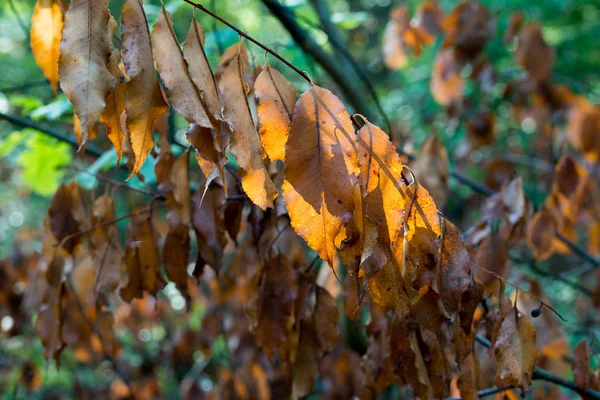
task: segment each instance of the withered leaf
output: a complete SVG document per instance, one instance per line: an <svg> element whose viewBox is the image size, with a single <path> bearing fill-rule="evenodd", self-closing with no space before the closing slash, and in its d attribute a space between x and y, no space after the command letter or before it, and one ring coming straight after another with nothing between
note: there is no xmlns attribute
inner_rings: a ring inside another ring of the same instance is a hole
<svg viewBox="0 0 600 400"><path fill-rule="evenodd" d="M498 329L498 335L493 346L497 363L496 384L500 387L511 385L519 387L525 392L531 383L536 361L539 355L536 345L536 333L534 328L528 318L523 315L518 317L516 308L511 310L501 323Z"/></svg>
<svg viewBox="0 0 600 400"><path fill-rule="evenodd" d="M294 230L332 267L335 254L335 239L344 224L351 218L354 207L352 195L354 185L357 181L358 170L353 127L348 114L339 99L326 89L314 86L299 97L296 104L292 123L286 148L283 194Z"/></svg>
<svg viewBox="0 0 600 400"><path fill-rule="evenodd" d="M152 133L153 122L160 116L169 110L161 92L157 75L154 68L149 67L154 64L150 34L147 27L147 22L141 0L126 0L121 12L122 32L122 49L123 61L130 80L127 84L125 95L126 122L132 151L135 158L132 170L132 176L136 174L144 163L150 150L154 148L154 139Z"/></svg>
<svg viewBox="0 0 600 400"><path fill-rule="evenodd" d="M30 39L32 52L37 64L41 68L44 75L50 82L55 93L57 92L57 87L59 79L59 71L58 67L63 26L63 12L60 7L57 0L37 0L35 6L31 22Z"/></svg>
<svg viewBox="0 0 600 400"><path fill-rule="evenodd" d="M159 74L167 89L167 94L169 101L173 106L188 122L198 124L207 128L212 126L208 117L198 89L190 77L187 64L174 32L172 16L163 6L152 29L152 44L154 56Z"/></svg>
<svg viewBox="0 0 600 400"><path fill-rule="evenodd" d="M247 91L247 85L244 80L244 68L242 60L238 53L225 69L218 84L224 106L223 110L225 118L234 132L231 139L231 150L236 157L242 171L242 187L252 202L264 210L268 207L273 208L273 201L277 195L277 190L274 185L263 162L263 152L258 132L254 124L246 95Z"/></svg>
<svg viewBox="0 0 600 400"><path fill-rule="evenodd" d="M187 268L189 263L190 243L190 237L189 226L183 223L180 223L171 227L166 237L162 255L162 260L165 266L165 272L167 277L176 284L177 288L183 293L187 293L187 281L188 277Z"/></svg>
<svg viewBox="0 0 600 400"><path fill-rule="evenodd" d="M256 272L255 278L256 292L254 302L249 306L254 318L252 330L256 338L257 343L265 352L270 357L280 352L280 346L287 341L293 325L293 310L298 291L296 272L290 265L289 260L285 257L280 255L271 258L263 268Z"/></svg>
<svg viewBox="0 0 600 400"><path fill-rule="evenodd" d="M265 150L271 161L280 160L284 161L285 155L285 146L291 125L295 102L296 102L296 92L292 84L288 82L281 73L267 63L258 76L254 86L254 92L258 102L257 112L260 124L260 138Z"/></svg>
<svg viewBox="0 0 600 400"><path fill-rule="evenodd" d="M459 101L462 97L465 83L461 73L463 63L459 61L453 49L451 48L444 48L439 50L434 61L432 75L430 83L430 90L434 98L439 104L446 105Z"/></svg>
<svg viewBox="0 0 600 400"><path fill-rule="evenodd" d="M134 298L142 298L145 291L154 296L161 287L163 283L160 273L160 258L153 228L148 212L144 212L144 209L137 209L128 228L127 234L125 258L129 280L126 286L119 291L124 301L130 302Z"/></svg>
<svg viewBox="0 0 600 400"><path fill-rule="evenodd" d="M530 78L536 82L545 82L550 76L554 61L554 51L544 40L542 34L540 25L534 22L530 22L520 29L518 39L518 46L515 53L515 60L522 68L526 70Z"/></svg>
<svg viewBox="0 0 600 400"><path fill-rule="evenodd" d="M578 344L575 351L573 363L573 374L575 382L580 388L588 388L593 390L600 391L600 375L591 368L590 361L591 349L587 339L582 339Z"/></svg>
<svg viewBox="0 0 600 400"><path fill-rule="evenodd" d="M183 55L187 65L190 78L198 89L209 116L219 121L223 120L216 82L204 50L204 33L202 28L194 17L187 34L185 42L183 46ZM217 136L216 149L218 150L223 148L224 143Z"/></svg>
<svg viewBox="0 0 600 400"><path fill-rule="evenodd" d="M411 167L415 175L423 186L429 191L438 207L442 208L446 202L449 192L448 186L449 166L447 151L437 136L433 136L424 143Z"/></svg>
<svg viewBox="0 0 600 400"><path fill-rule="evenodd" d="M61 87L73 105L75 111L81 123L82 140L81 145L85 144L89 134L105 107L105 99L116 84L116 80L108 69L109 59L113 49L108 29L110 16L107 0L72 0L65 15L63 33L60 48L59 75Z"/></svg>

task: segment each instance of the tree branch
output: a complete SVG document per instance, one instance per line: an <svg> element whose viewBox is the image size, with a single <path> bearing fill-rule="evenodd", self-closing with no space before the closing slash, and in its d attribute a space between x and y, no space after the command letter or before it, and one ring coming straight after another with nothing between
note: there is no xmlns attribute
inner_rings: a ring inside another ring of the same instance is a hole
<svg viewBox="0 0 600 400"><path fill-rule="evenodd" d="M67 143L77 148L79 147L79 145L74 137L66 135L53 129L42 126L30 119L15 115L0 113L0 119L5 120L13 124L21 127L34 129L54 138ZM105 152L92 146L86 145L85 148L85 152L93 155L99 157Z"/></svg>
<svg viewBox="0 0 600 400"><path fill-rule="evenodd" d="M341 53L347 60L350 64L352 68L361 80L372 98L387 127L390 137L392 134L392 127L390 121L382 107L371 80L366 72L347 49L341 36L335 24L332 22L328 6L324 0L310 0L322 25L322 29L327 35L333 47Z"/></svg>
<svg viewBox="0 0 600 400"><path fill-rule="evenodd" d="M262 0L265 5L289 33L302 50L311 56L325 69L342 91L344 96L350 103L356 112L362 113L369 119L373 121L377 121L376 114L366 100L357 82L358 78L355 73L344 68L342 63L336 60L320 46L314 40L298 23L287 11L287 8L283 6L276 0Z"/></svg>

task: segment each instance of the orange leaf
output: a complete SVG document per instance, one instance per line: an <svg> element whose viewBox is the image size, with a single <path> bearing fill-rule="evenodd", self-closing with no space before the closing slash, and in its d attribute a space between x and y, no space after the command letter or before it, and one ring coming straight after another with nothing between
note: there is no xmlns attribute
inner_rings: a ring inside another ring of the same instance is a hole
<svg viewBox="0 0 600 400"><path fill-rule="evenodd" d="M257 78L254 87L255 95L258 101L258 106L257 111L260 123L260 137L265 150L271 161L280 160L284 161L285 155L285 147L291 125L294 107L296 100L296 92L293 86L285 78L281 73L266 63L264 68Z"/></svg>
<svg viewBox="0 0 600 400"><path fill-rule="evenodd" d="M273 207L273 201L277 195L277 190L274 185L263 162L262 148L259 135L254 124L246 95L246 84L244 80L244 69L242 59L237 54L225 69L218 84L224 105L224 115L233 132L231 140L231 150L236 157L241 169L243 170L242 187L252 202L264 210L268 207Z"/></svg>
<svg viewBox="0 0 600 400"><path fill-rule="evenodd" d="M140 0L126 0L121 12L122 30L122 47L123 61L130 79L127 85L125 93L126 125L129 132L129 140L135 159L130 178L136 174L144 163L150 150L154 148L154 139L152 133L153 122L160 116L168 111L168 107L162 95L155 70L150 67L154 63L152 55L152 47L145 14Z"/></svg>
<svg viewBox="0 0 600 400"><path fill-rule="evenodd" d="M352 194L358 172L353 125L348 114L339 99L326 89L314 86L306 92L302 94L296 104L286 149L285 163L287 167L284 174L283 196L287 206L292 226L297 233L332 267L335 255L335 240L343 225L350 220L354 207Z"/></svg>
<svg viewBox="0 0 600 400"><path fill-rule="evenodd" d="M59 5L57 0L37 0L31 22L31 27L30 36L32 52L37 64L42 70L45 76L50 82L55 93L57 92L57 86L59 79L59 72L58 67L63 25L63 13Z"/></svg>

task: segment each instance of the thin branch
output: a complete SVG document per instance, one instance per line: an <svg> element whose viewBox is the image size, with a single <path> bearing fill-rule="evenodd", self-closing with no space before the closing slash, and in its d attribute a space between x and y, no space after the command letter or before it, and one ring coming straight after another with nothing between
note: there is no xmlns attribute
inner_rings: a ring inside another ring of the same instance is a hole
<svg viewBox="0 0 600 400"><path fill-rule="evenodd" d="M504 392L505 391L514 389L514 386L511 385L506 387L501 388L495 387L484 389L477 392L477 397L481 398ZM450 397L445 399L446 400L462 400L462 398L460 397Z"/></svg>
<svg viewBox="0 0 600 400"><path fill-rule="evenodd" d="M470 264L487 273L493 276L497 279L517 289L517 295L519 290L533 299L539 302L551 310L555 314L564 322L568 321L559 314L552 306L538 298L529 292L521 288L516 284L485 268L475 263L471 262Z"/></svg>
<svg viewBox="0 0 600 400"><path fill-rule="evenodd" d="M362 81L373 100L387 127L390 137L392 134L392 125L387 115L381 105L378 95L374 89L374 85L366 72L358 62L354 58L345 45L339 32L335 24L332 22L328 6L324 0L310 0L318 16L322 26L322 30L326 33L333 47L339 51L347 60L350 64L352 68Z"/></svg>
<svg viewBox="0 0 600 400"><path fill-rule="evenodd" d="M557 238L569 247L573 252L581 258L590 263L596 267L600 266L600 260L594 257L582 249L577 245L569 240L569 239L565 237L560 233L556 232L555 234Z"/></svg>
<svg viewBox="0 0 600 400"><path fill-rule="evenodd" d="M285 64L310 83L312 82L309 76L305 72L300 70L290 62L273 50L252 37L247 34L230 23L224 19L200 4L192 2L191 0L182 0L185 2L200 10L221 22L236 32L241 36L260 47L278 59Z"/></svg>
<svg viewBox="0 0 600 400"><path fill-rule="evenodd" d="M96 225L92 226L88 228L65 236L57 246L57 247L61 247L70 240L72 239L86 234L102 227L108 226L141 214L149 213L161 207L156 207L150 206L133 212L114 219L108 220ZM165 198L160 196L155 199L163 199Z"/></svg>
<svg viewBox="0 0 600 400"><path fill-rule="evenodd" d="M135 187L125 183L120 182L102 175L98 173L94 173L82 168L75 166L68 166L68 168L83 173L93 176L102 181L107 182L113 185L118 188L120 187L123 188L146 195L155 197L158 194L144 189Z"/></svg>
<svg viewBox="0 0 600 400"><path fill-rule="evenodd" d="M0 92L7 94L8 93L20 92L31 88L42 86L47 86L50 82L46 80L41 80L43 81L35 81L20 85L10 87L0 88Z"/></svg>
<svg viewBox="0 0 600 400"><path fill-rule="evenodd" d="M344 63L341 63L324 50L292 16L287 12L287 8L283 6L276 0L262 0L263 3L280 22L289 33L302 50L314 58L332 78L335 83L339 86L345 97L352 105L356 112L363 114L373 121L376 121L375 114L367 100L361 93L362 91L358 83L358 79L352 76L348 76L349 71L344 67Z"/></svg>
<svg viewBox="0 0 600 400"><path fill-rule="evenodd" d="M8 3L14 15L18 25L19 25L24 32L26 38L29 38L30 30L25 24L23 20L21 18L13 2L13 0L8 0Z"/></svg>
<svg viewBox="0 0 600 400"><path fill-rule="evenodd" d="M15 115L0 113L0 118L20 127L34 129L63 142L68 143L74 147L78 148L79 146L75 138L49 128L42 126L30 119ZM85 148L85 152L93 155L99 157L105 152L92 146L86 144Z"/></svg>

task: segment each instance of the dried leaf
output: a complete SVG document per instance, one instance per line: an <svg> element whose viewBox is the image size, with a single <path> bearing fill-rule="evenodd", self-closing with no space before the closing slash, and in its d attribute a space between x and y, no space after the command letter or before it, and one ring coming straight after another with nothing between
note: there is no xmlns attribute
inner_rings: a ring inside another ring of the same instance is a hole
<svg viewBox="0 0 600 400"><path fill-rule="evenodd" d="M489 11L479 1L463 1L455 7L443 22L443 26L446 33L444 40L444 46L453 46L463 56L470 58L474 58L484 47L489 40L493 37L495 30L495 24Z"/></svg>
<svg viewBox="0 0 600 400"><path fill-rule="evenodd" d="M116 84L116 80L108 69L109 59L113 49L108 29L110 16L107 0L73 0L70 4L65 16L62 40L60 46L59 74L61 87L72 104L81 124L82 139L81 145L85 144L89 134L104 109L106 104L105 99Z"/></svg>
<svg viewBox="0 0 600 400"><path fill-rule="evenodd" d="M284 161L285 155L285 147L291 125L295 102L296 102L296 92L292 84L288 82L281 73L267 63L257 78L254 87L254 92L258 102L258 106L257 111L260 124L260 137L265 150L271 161L280 160Z"/></svg>
<svg viewBox="0 0 600 400"><path fill-rule="evenodd" d="M210 117L217 121L223 120L216 82L204 50L204 33L202 28L198 22L194 18L189 28L183 48L183 55L187 65L190 78L198 89L200 93L203 104ZM217 136L216 149L224 149L224 143ZM214 121L212 125L217 125Z"/></svg>
<svg viewBox="0 0 600 400"><path fill-rule="evenodd" d="M573 374L575 382L579 387L593 390L600 391L600 375L592 369L590 363L591 349L587 339L582 339L575 349L573 363Z"/></svg>
<svg viewBox="0 0 600 400"><path fill-rule="evenodd" d="M31 22L31 29L30 33L31 49L37 64L41 68L44 75L50 82L55 93L57 92L57 87L59 79L59 71L58 67L63 26L63 12L60 7L57 0L37 0L35 6Z"/></svg>
<svg viewBox="0 0 600 400"><path fill-rule="evenodd" d="M263 162L262 148L259 135L254 124L246 95L247 91L247 86L243 79L244 73L243 61L237 54L225 69L218 84L224 106L224 115L233 132L231 140L231 150L236 157L242 171L242 187L252 202L264 210L268 207L273 208L273 201L277 195L277 190L274 185Z"/></svg>
<svg viewBox="0 0 600 400"><path fill-rule="evenodd" d="M135 158L132 168L132 176L138 173L145 161L149 152L154 146L154 139L152 133L152 127L155 120L160 116L168 111L168 107L163 97L155 70L151 67L154 63L153 58L151 41L146 19L141 0L126 0L123 6L121 14L122 30L122 55L127 74L130 78L125 93L126 124L128 131L131 148Z"/></svg>
<svg viewBox="0 0 600 400"><path fill-rule="evenodd" d="M207 114L198 89L190 77L187 64L174 32L172 16L163 6L152 29L152 44L155 61L161 78L167 89L167 95L170 103L188 122L198 124L204 127L211 127L212 125Z"/></svg>
<svg viewBox="0 0 600 400"><path fill-rule="evenodd" d="M435 100L442 105L448 105L461 100L465 84L464 79L461 74L463 63L457 59L457 56L452 48L444 48L439 50L434 61L432 75L430 83L430 90Z"/></svg>
<svg viewBox="0 0 600 400"><path fill-rule="evenodd" d="M538 83L546 81L550 76L554 61L554 51L544 40L542 34L540 25L529 21L520 31L518 38L518 46L515 53L515 60L522 68L526 70L530 78Z"/></svg>
<svg viewBox="0 0 600 400"><path fill-rule="evenodd" d="M160 273L160 259L152 225L148 212L143 212L143 208L133 211L137 214L133 217L130 225L128 226L126 254L125 255L129 281L125 287L120 290L121 297L127 302L131 302L132 298L143 298L144 291L154 296L161 287L163 283Z"/></svg>
<svg viewBox="0 0 600 400"><path fill-rule="evenodd" d="M525 316L518 317L516 309L512 312L509 312L498 328L498 335L493 346L497 363L496 384L500 387L511 385L519 387L526 392L531 383L536 361L539 356L536 346L536 332L529 319Z"/></svg>
<svg viewBox="0 0 600 400"><path fill-rule="evenodd" d="M447 151L437 136L433 136L424 143L415 160L411 163L411 168L421 184L429 191L438 207L443 208L448 197L449 191L448 187L449 165Z"/></svg>
<svg viewBox="0 0 600 400"><path fill-rule="evenodd" d="M287 167L284 174L283 196L286 203L293 229L332 267L335 255L335 240L343 225L350 220L354 207L352 194L358 172L353 127L348 114L339 99L329 91L318 86L314 86L299 97L295 107L293 120L286 146L285 163Z"/></svg>

